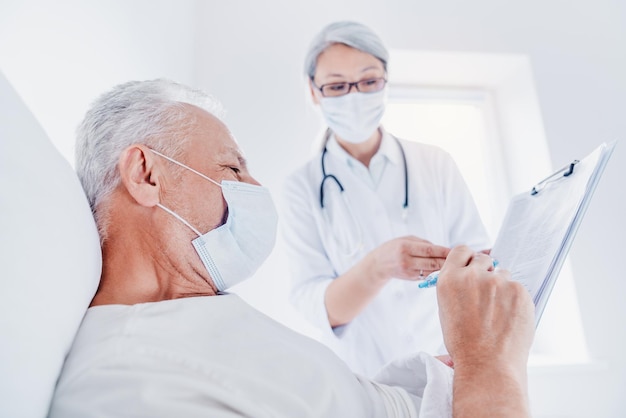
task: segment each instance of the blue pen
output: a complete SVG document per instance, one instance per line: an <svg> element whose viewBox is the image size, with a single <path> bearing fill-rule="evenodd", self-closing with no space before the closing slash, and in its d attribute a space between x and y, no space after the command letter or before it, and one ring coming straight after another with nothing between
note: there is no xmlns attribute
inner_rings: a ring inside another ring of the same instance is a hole
<svg viewBox="0 0 626 418"><path fill-rule="evenodd" d="M423 282L419 283L418 287L421 288L427 288L434 287L437 283L440 271L434 271L427 276ZM495 259L491 262L493 263L493 267L496 268L499 263Z"/></svg>

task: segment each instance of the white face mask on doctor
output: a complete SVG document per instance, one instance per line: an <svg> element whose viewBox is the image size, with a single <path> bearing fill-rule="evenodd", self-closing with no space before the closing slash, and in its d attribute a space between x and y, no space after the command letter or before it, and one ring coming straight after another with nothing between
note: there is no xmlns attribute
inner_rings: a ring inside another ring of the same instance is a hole
<svg viewBox="0 0 626 418"><path fill-rule="evenodd" d="M175 160L156 151L150 151L198 175L220 187L228 207L228 217L226 223L214 229L202 234L185 220L173 211L160 204L158 206L175 217L196 233L198 237L191 242L219 291L223 291L247 279L255 272L271 253L275 243L278 216L268 188L241 182L223 180L220 184L199 172Z"/></svg>
<svg viewBox="0 0 626 418"><path fill-rule="evenodd" d="M328 127L341 139L351 143L362 143L369 139L378 127L385 111L386 89L376 92L355 92L336 97L321 97L320 102L321 110Z"/></svg>

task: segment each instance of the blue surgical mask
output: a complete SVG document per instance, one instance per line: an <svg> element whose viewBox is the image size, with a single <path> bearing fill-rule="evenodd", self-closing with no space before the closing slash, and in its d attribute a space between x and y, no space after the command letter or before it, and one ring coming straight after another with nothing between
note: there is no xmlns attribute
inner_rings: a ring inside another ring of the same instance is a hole
<svg viewBox="0 0 626 418"><path fill-rule="evenodd" d="M156 151L151 151L221 187L224 198L228 206L228 217L226 223L204 234L200 232L172 210L160 204L158 206L178 219L198 235L196 239L192 240L192 244L219 291L223 291L243 281L253 275L270 254L275 244L277 221L278 216L271 196L267 188L242 182L223 180L221 184L193 169Z"/></svg>
<svg viewBox="0 0 626 418"><path fill-rule="evenodd" d="M351 143L362 143L369 139L378 127L385 111L386 88L378 92L368 93L356 92L337 97L324 97L320 99L321 110L328 127L341 139Z"/></svg>

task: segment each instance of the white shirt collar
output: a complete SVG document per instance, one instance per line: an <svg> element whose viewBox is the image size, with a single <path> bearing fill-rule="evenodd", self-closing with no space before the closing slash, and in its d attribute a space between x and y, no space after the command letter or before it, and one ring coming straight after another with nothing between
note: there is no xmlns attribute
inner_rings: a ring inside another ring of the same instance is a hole
<svg viewBox="0 0 626 418"><path fill-rule="evenodd" d="M372 161L386 156L386 159L394 164L402 164L402 152L399 144L381 125L379 128L382 133L382 139L379 148L372 158ZM334 134L331 132L326 145L328 152L346 162L349 166L353 166L358 161L353 157L344 149L340 146L336 139Z"/></svg>
<svg viewBox="0 0 626 418"><path fill-rule="evenodd" d="M382 137L381 144L377 153L385 156L388 160L394 164L402 164L402 153L401 146L398 141L381 126Z"/></svg>

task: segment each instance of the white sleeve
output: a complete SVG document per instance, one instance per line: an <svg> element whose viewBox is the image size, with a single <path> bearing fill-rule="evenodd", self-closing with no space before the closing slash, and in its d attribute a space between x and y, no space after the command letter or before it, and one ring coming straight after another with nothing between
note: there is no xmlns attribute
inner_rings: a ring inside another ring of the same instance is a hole
<svg viewBox="0 0 626 418"><path fill-rule="evenodd" d="M414 355L393 361L383 368L373 379L381 389L391 393L396 392L396 395L382 396L388 405L387 411L401 410L402 404L397 393L399 388L404 389L406 395L413 404L420 418L443 418L452 416L452 394L453 370L435 358L425 353L421 352Z"/></svg>
<svg viewBox="0 0 626 418"><path fill-rule="evenodd" d="M361 385L365 388L366 392L370 392L370 397L378 400L381 405L378 409L377 413L387 418L419 418L418 407L419 402L416 402L406 390L401 388L385 385L363 378L359 378Z"/></svg>

